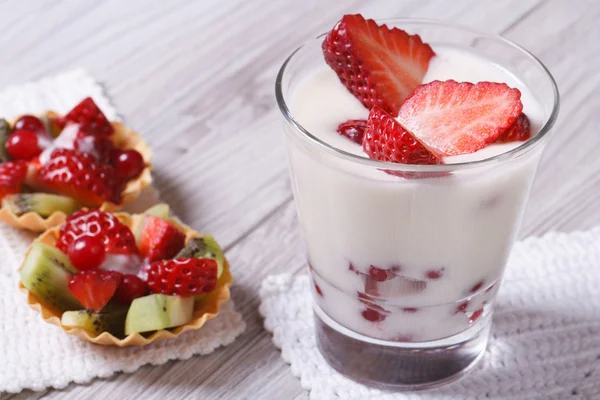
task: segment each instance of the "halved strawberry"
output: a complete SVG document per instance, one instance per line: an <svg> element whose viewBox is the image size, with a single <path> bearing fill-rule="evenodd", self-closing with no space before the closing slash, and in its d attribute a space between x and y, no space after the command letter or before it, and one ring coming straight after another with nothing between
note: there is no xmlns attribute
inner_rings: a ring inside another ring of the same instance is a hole
<svg viewBox="0 0 600 400"><path fill-rule="evenodd" d="M446 81L435 81L419 86L409 97L401 107L397 120L439 158L456 155L472 153L495 141L516 121L522 110L521 95L520 90L508 87L505 83L482 82L474 84L450 80Z"/></svg>
<svg viewBox="0 0 600 400"><path fill-rule="evenodd" d="M164 219L150 215L145 215L143 220L140 222L141 226L136 232L138 246L142 257L152 261L163 259L169 259L174 257L185 245L185 233Z"/></svg>
<svg viewBox="0 0 600 400"><path fill-rule="evenodd" d="M98 312L102 310L114 295L121 281L122 277L120 273L114 271L96 270L89 270L87 271L82 271L73 276L68 285L69 290L80 302L86 309Z"/></svg>
<svg viewBox="0 0 600 400"><path fill-rule="evenodd" d="M80 125L80 130L87 134L100 135L104 135L108 136L113 134L114 128L96 104L92 98L88 97L83 100L66 115L56 121L62 130L69 121Z"/></svg>
<svg viewBox="0 0 600 400"><path fill-rule="evenodd" d="M367 126L367 120L348 120L338 126L337 131L340 135L344 136L353 141L361 145L363 140L365 130Z"/></svg>
<svg viewBox="0 0 600 400"><path fill-rule="evenodd" d="M27 161L8 161L0 164L0 199L9 194L16 194L21 191L22 185L25 180L28 168L28 164Z"/></svg>
<svg viewBox="0 0 600 400"><path fill-rule="evenodd" d="M385 25L379 26L374 20L366 20L360 15L345 15L327 36L322 45L325 61L337 74L340 80L352 94L356 97L370 110L376 104L395 117L404 100L421 82L426 73L430 60L435 54L429 45L424 43L418 35L411 35L397 28L390 29Z"/></svg>
<svg viewBox="0 0 600 400"><path fill-rule="evenodd" d="M118 220L114 215L97 210L79 210L68 217L65 223L60 229L59 236L56 243L56 247L67 254L70 246L75 240L83 236L88 236L101 237L105 246L106 254L133 255L137 256L139 254L133 234L129 228Z"/></svg>
<svg viewBox="0 0 600 400"><path fill-rule="evenodd" d="M438 158L425 147L412 133L407 130L394 118L377 106L374 106L370 112L363 142L363 148L365 152L370 158L378 160L406 164L415 164L428 165L443 164L442 160Z"/></svg>
<svg viewBox="0 0 600 400"><path fill-rule="evenodd" d="M160 293L172 295L187 296L192 296L211 292L215 289L217 282L217 262L212 259L206 259L186 258L188 259L166 260L157 261L151 264L148 270L148 277L147 282L149 286L154 293Z"/></svg>
<svg viewBox="0 0 600 400"><path fill-rule="evenodd" d="M71 197L86 205L97 207L105 202L121 203L121 192L123 185L113 168L104 165L99 162L90 153L81 153L73 150L63 149L57 149L52 154L49 161L39 169L37 179L40 184L51 191Z"/></svg>
<svg viewBox="0 0 600 400"><path fill-rule="evenodd" d="M530 122L525 114L521 113L513 125L499 137L496 141L496 143L505 143L517 141L524 141L528 140L531 136Z"/></svg>

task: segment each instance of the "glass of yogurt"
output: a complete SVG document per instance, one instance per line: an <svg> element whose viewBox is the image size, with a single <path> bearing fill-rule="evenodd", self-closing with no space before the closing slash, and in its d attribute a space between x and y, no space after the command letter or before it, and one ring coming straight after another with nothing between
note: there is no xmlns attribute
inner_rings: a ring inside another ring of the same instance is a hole
<svg viewBox="0 0 600 400"><path fill-rule="evenodd" d="M308 253L308 265L312 282L317 343L322 355L333 368L354 380L377 387L412 389L432 387L458 378L474 366L484 353L490 332L494 302L508 257L522 220L529 192L542 151L548 140L559 109L558 89L551 75L538 59L521 47L500 37L436 21L396 19L381 22L421 36L435 51L423 81L443 80L503 82L520 90L524 113L529 117L533 135L528 141L491 145L475 153L444 158L444 165L414 165L383 162L368 158L360 145L338 134L336 129L340 123L352 119L366 119L370 112L340 82L334 71L325 63L321 48L322 36L297 49L284 63L277 77L276 96L284 121L293 192Z"/></svg>

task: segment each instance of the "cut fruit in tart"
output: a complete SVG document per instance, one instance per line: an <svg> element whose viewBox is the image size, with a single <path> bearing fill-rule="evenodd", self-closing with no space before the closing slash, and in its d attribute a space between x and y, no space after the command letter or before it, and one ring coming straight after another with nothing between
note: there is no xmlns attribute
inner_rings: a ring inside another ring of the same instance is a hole
<svg viewBox="0 0 600 400"><path fill-rule="evenodd" d="M16 119L12 125L0 119L0 172L4 163L11 160L9 141L13 137L31 140L37 134L37 142L42 151L40 155L22 162L27 164L27 175L19 190L11 189L13 195L33 192L35 204L31 207L26 203L21 207L16 207L14 202L7 202L0 209L0 220L16 227L38 232L63 223L68 215L83 206L98 208L107 211L116 211L137 198L143 190L151 184L151 151L139 135L119 122L109 122L91 98L87 98L63 117L50 111L39 117L28 115ZM71 200L62 201L57 198L39 204L37 195L65 196ZM27 158L31 155L25 153L17 146L16 151Z"/></svg>
<svg viewBox="0 0 600 400"><path fill-rule="evenodd" d="M185 324L191 320L193 316L194 304L194 298L159 294L154 294L138 298L132 302L128 312L125 323L125 334L129 335L135 333L155 331L180 326Z"/></svg>
<svg viewBox="0 0 600 400"><path fill-rule="evenodd" d="M485 82L473 83L449 81L434 81L417 87L402 106L397 119L404 128L409 131L435 155L440 158L450 156L472 153L494 142L514 124L522 111L521 94L518 89L511 88L503 83Z"/></svg>
<svg viewBox="0 0 600 400"><path fill-rule="evenodd" d="M136 232L136 240L142 257L150 262L163 259L171 259L184 248L186 238L183 232L165 219L156 216L145 214Z"/></svg>
<svg viewBox="0 0 600 400"><path fill-rule="evenodd" d="M208 235L203 236L169 216L167 205L158 205L139 215L121 213L111 214L95 210L90 211L80 210L73 214L63 226L49 229L36 239L28 251L20 271L21 277L20 288L27 296L27 303L40 313L46 322L62 327L67 333L97 344L123 347L143 345L175 337L186 331L199 329L218 314L222 304L229 299L232 280L228 264L218 244ZM106 262L94 268L79 271L71 261L68 250L82 238L102 239L107 254L121 253L129 263L132 252L138 252L133 233L152 214L168 223L183 235L184 243L175 255L181 258L165 260L160 259L153 262L154 270L145 272L155 278L155 285L150 285L144 276L143 264L136 264L137 275L114 271ZM156 279L162 279L159 290ZM167 293L154 293L156 289Z"/></svg>
<svg viewBox="0 0 600 400"><path fill-rule="evenodd" d="M397 28L389 28L385 25L378 25L374 20L366 20L360 15L345 15L327 36L322 45L325 61L334 70L345 87L369 109L376 105L395 117L403 102L422 81L427 71L430 60L435 54L429 45L423 42L418 35L411 35Z"/></svg>

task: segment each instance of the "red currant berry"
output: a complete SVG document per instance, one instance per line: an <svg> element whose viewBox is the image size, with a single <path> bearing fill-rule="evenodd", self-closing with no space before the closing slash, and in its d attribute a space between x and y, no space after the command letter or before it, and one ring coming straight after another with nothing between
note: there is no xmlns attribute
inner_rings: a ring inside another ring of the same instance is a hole
<svg viewBox="0 0 600 400"><path fill-rule="evenodd" d="M8 139L5 145L7 151L12 158L18 160L29 160L39 155L42 151L38 140L38 136L34 131L24 130L17 130L12 133Z"/></svg>
<svg viewBox="0 0 600 400"><path fill-rule="evenodd" d="M115 160L115 166L116 170L120 177L124 180L128 180L137 177L143 170L145 165L144 160L142 156L137 150L129 150L121 151L117 156Z"/></svg>
<svg viewBox="0 0 600 400"><path fill-rule="evenodd" d="M17 120L14 125L14 130L23 130L32 131L37 133L42 134L46 133L46 128L43 123L40 119L34 116L30 115L24 115Z"/></svg>
<svg viewBox="0 0 600 400"><path fill-rule="evenodd" d="M105 248L103 240L97 236L82 236L71 243L69 247L68 256L72 264L79 270L88 270L97 268L104 262L106 254L105 253Z"/></svg>
<svg viewBox="0 0 600 400"><path fill-rule="evenodd" d="M122 280L115 294L115 298L119 303L124 305L128 305L136 298L144 296L148 291L148 287L145 281L134 275L127 274L123 276Z"/></svg>

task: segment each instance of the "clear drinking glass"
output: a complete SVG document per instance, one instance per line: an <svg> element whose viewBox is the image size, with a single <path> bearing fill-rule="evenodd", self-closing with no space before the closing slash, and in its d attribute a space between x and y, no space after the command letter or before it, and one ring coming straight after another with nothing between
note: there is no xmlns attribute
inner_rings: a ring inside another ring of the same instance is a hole
<svg viewBox="0 0 600 400"><path fill-rule="evenodd" d="M324 63L321 47L323 35L297 49L284 63L277 77L276 97L285 121L286 138L293 190L308 254L308 264L312 280L317 343L322 354L332 367L352 379L377 387L414 389L431 387L456 379L472 368L484 353L489 336L494 301L510 250L517 235L537 165L558 113L559 103L558 89L551 75L538 59L521 47L500 37L437 21L396 19L379 21L419 35L435 49L436 45L450 45L474 52L501 66L519 78L542 106L545 120L541 130L535 137L513 150L486 160L456 164L425 166L379 162L334 148L307 131L294 116L293 93L306 75Z"/></svg>

